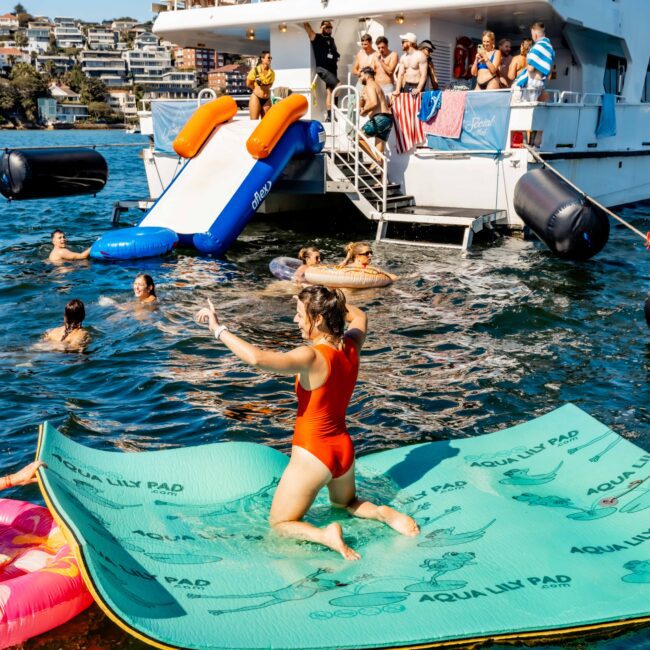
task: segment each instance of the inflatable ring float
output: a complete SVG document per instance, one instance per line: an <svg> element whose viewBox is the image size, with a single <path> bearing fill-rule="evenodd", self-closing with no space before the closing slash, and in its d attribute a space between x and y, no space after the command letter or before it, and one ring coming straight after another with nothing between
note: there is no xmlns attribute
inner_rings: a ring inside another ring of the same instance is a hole
<svg viewBox="0 0 650 650"><path fill-rule="evenodd" d="M367 288L384 287L392 284L393 280L390 275L379 269L372 267L365 268L345 267L338 267L326 265L308 266L304 274L305 282L315 285L322 285L332 288ZM288 257L273 258L269 266L271 273L280 280L294 280L294 276L297 270L302 264L300 260Z"/></svg>
<svg viewBox="0 0 650 650"><path fill-rule="evenodd" d="M26 502L0 498L0 648L7 648L63 624L90 606L93 600L84 583L72 551L66 542L61 531L46 508Z"/></svg>

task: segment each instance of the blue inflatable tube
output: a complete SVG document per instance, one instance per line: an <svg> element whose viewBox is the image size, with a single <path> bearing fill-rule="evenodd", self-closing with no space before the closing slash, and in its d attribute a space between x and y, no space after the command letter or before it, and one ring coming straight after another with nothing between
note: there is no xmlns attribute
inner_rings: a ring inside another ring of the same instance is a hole
<svg viewBox="0 0 650 650"><path fill-rule="evenodd" d="M287 280L292 281L298 268L303 264L299 259L283 256L272 259L269 265L269 268L272 275L281 280Z"/></svg>
<svg viewBox="0 0 650 650"><path fill-rule="evenodd" d="M303 155L313 155L321 151L325 142L325 133L322 124L316 121L298 121L290 126L268 157L257 162L207 233L194 234L192 238L193 245L201 252L218 256L224 254L237 238L270 191L275 181L292 158Z"/></svg>
<svg viewBox="0 0 650 650"><path fill-rule="evenodd" d="M170 229L159 227L139 227L123 228L107 232L91 246L90 257L94 259L113 260L124 260L159 256L168 253L177 243L179 239L177 234Z"/></svg>

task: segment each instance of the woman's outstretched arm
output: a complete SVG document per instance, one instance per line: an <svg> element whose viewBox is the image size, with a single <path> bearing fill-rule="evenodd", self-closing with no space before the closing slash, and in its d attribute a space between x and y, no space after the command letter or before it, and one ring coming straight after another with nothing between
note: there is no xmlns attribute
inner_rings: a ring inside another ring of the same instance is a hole
<svg viewBox="0 0 650 650"><path fill-rule="evenodd" d="M251 366L265 371L276 372L280 374L293 375L309 370L317 357L312 349L305 345L285 353L260 349L224 328L218 335L219 340L242 361ZM200 310L196 316L197 322L206 324L213 333L220 328L219 320L212 302L208 298L208 307Z"/></svg>

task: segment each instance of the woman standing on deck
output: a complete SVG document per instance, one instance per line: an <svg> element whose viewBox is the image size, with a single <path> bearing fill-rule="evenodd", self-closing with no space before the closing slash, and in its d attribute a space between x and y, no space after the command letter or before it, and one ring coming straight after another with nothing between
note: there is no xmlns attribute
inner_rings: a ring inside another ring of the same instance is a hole
<svg viewBox="0 0 650 650"><path fill-rule="evenodd" d="M251 91L251 95L249 101L249 116L251 120L262 119L270 107L271 88L275 79L275 74L271 67L271 62L272 58L269 51L262 51L258 63L249 73L246 80L246 85Z"/></svg>
<svg viewBox="0 0 650 650"><path fill-rule="evenodd" d="M500 88L499 71L501 64L501 52L495 48L495 34L491 31L484 31L482 37L482 43L478 46L476 58L471 69L471 74L477 78L477 89L484 90L494 90Z"/></svg>
<svg viewBox="0 0 650 650"><path fill-rule="evenodd" d="M296 376L298 407L291 456L274 496L269 519L274 530L284 536L320 544L338 552L348 561L361 558L358 553L345 544L340 523L334 522L322 529L302 521L320 490L327 485L332 506L348 509L349 513L357 517L381 521L405 536L416 536L420 531L412 518L384 505L378 506L358 498L356 493L353 444L346 427L345 415L357 378L360 352L366 338L367 320L365 313L356 307L347 304L342 292L318 286L304 288L297 297L295 321L299 327L303 338L309 343L286 353L260 349L229 331L219 320L211 302L197 314L197 322L206 323L216 338L226 345L236 356L249 365L264 371Z"/></svg>

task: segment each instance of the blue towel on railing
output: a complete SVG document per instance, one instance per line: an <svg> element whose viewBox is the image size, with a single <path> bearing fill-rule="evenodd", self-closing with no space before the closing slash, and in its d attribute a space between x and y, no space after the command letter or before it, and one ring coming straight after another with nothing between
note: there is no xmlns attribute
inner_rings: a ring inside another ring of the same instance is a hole
<svg viewBox="0 0 650 650"><path fill-rule="evenodd" d="M418 117L420 121L427 122L434 118L440 108L442 100L442 90L434 90L422 93L421 98L421 105Z"/></svg>
<svg viewBox="0 0 650 650"><path fill-rule="evenodd" d="M616 95L607 93L602 95L602 103L599 112L598 122L595 135L599 138L616 136Z"/></svg>

